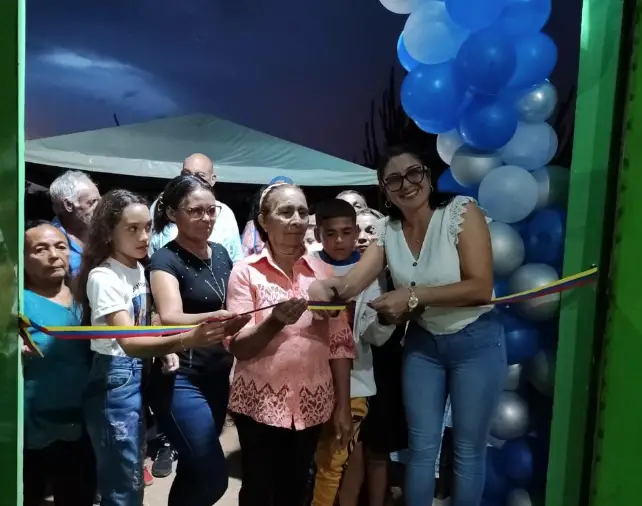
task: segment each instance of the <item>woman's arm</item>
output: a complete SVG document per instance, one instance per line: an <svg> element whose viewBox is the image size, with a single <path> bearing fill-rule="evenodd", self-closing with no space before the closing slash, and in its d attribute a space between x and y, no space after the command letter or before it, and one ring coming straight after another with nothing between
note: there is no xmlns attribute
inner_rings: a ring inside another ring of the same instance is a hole
<svg viewBox="0 0 642 506"><path fill-rule="evenodd" d="M335 294L342 300L348 300L357 296L371 284L385 267L385 251L383 246L373 242L367 249L354 267L344 276L315 281L309 286L308 294L311 300L319 300L323 301L331 300Z"/></svg>
<svg viewBox="0 0 642 506"><path fill-rule="evenodd" d="M435 287L417 286L414 292L419 300L419 305L428 306L438 306L461 307L485 305L491 301L493 290L493 274L491 240L489 230L484 216L478 206L473 203L469 203L466 208L462 229L458 236L457 249L459 254L461 275L461 281L447 285Z"/></svg>
<svg viewBox="0 0 642 506"><path fill-rule="evenodd" d="M382 346L390 338L396 327L394 324L384 324L380 322L376 311L366 304L380 296L382 292L381 279L377 279L366 289L360 297L360 301L361 314L356 317L360 316L359 327L360 339L373 345L378 346Z"/></svg>
<svg viewBox="0 0 642 506"><path fill-rule="evenodd" d="M237 317L223 322L214 322L200 325L186 332L176 335L161 337L150 337L126 338L118 339L118 343L128 356L141 358L150 358L174 353L192 348L210 346L220 342L227 336L236 332L247 323L248 318ZM104 316L105 320L108 326L135 326L128 310L121 310Z"/></svg>
<svg viewBox="0 0 642 506"><path fill-rule="evenodd" d="M152 270L150 277L151 290L158 314L163 325L193 325L198 324L210 318L221 316L229 316L228 311L215 311L206 313L192 314L187 314L183 312L183 308L178 281L175 276L162 270Z"/></svg>
<svg viewBox="0 0 642 506"><path fill-rule="evenodd" d="M126 338L118 339L118 343L128 355L142 358L165 355L174 352L197 347L206 347L222 341L226 336L238 332L250 319L246 317L235 317L223 322L214 322L202 324L186 332L172 336L158 337L147 336L136 338ZM111 271L107 269L96 269L90 273L87 285L87 294L94 317L103 317L108 326L135 326L134 321L128 310L128 297L126 293L128 289L118 277Z"/></svg>

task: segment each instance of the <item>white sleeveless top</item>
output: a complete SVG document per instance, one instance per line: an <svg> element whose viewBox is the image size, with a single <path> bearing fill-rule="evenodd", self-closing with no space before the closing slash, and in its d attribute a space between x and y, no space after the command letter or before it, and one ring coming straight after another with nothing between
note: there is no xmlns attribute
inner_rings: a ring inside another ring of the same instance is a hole
<svg viewBox="0 0 642 506"><path fill-rule="evenodd" d="M416 260L408 246L403 233L401 220L390 221L388 217L380 220L378 226L380 231L378 244L384 247L388 265L395 288L415 286L443 286L461 281L459 254L456 246L466 210L466 205L471 202L476 203L474 199L469 197L457 196L447 206L435 210L428 227L419 256ZM434 335L452 334L461 330L478 319L483 314L491 310L492 306L463 308L428 307L416 322ZM487 216L487 224L491 221Z"/></svg>

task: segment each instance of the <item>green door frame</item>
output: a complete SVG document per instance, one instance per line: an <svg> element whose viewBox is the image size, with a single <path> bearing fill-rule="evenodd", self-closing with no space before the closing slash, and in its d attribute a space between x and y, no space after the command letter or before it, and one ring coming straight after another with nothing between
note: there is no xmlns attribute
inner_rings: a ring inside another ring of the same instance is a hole
<svg viewBox="0 0 642 506"><path fill-rule="evenodd" d="M610 241L609 225L605 227L609 175L612 171L614 154L619 144L620 123L616 113L616 103L624 0L583 0L580 62L565 248L564 275L574 274L600 263L604 238ZM588 502L586 495L593 452L593 428L591 410L595 393L591 388L595 370L593 366L596 330L600 327L600 308L596 306L596 286L563 294L560 318L555 390L546 496L546 506L587 506ZM597 291L608 277L608 267L602 266Z"/></svg>
<svg viewBox="0 0 642 506"><path fill-rule="evenodd" d="M640 392L642 381L642 313L640 293L642 282L640 255L642 251L642 238L640 221L642 217L642 172L638 166L642 157L642 78L640 71L642 51L639 45L641 0L631 0L624 17L629 23L625 62L622 66L626 74L626 87L621 94L626 104L625 125L621 142L622 154L618 164L617 202L612 224L615 232L606 246L610 251L609 276L605 301L608 305L600 365L597 403L595 414L597 421L590 492L590 506L627 506L640 503L639 481L642 468L642 403Z"/></svg>
<svg viewBox="0 0 642 506"><path fill-rule="evenodd" d="M24 121L25 0L5 0L0 3L0 67L3 71L3 83L0 93L0 230L3 240L0 246L0 327L2 334L0 338L0 506L18 506L22 504L22 382L20 349L18 339L17 320L14 315L21 287L17 278L22 274L21 262L24 197Z"/></svg>

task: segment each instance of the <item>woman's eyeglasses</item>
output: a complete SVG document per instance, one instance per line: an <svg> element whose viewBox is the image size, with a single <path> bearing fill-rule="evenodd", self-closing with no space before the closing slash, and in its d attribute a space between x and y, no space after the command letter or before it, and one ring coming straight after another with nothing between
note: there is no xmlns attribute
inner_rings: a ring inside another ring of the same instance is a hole
<svg viewBox="0 0 642 506"><path fill-rule="evenodd" d="M180 208L190 219L195 220L201 220L206 213L213 221L219 214L220 210L220 206L216 205L205 208L203 207L187 207L189 208L182 207Z"/></svg>
<svg viewBox="0 0 642 506"><path fill-rule="evenodd" d="M409 169L404 175L400 174L394 174L383 180L383 184L389 191L396 192L402 189L405 179L411 184L420 184L424 179L429 170L425 167L416 166Z"/></svg>

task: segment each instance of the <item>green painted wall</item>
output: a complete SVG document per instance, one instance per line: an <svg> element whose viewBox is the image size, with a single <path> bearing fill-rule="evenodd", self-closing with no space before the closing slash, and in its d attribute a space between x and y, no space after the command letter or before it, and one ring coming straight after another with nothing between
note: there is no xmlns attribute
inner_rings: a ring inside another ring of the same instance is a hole
<svg viewBox="0 0 642 506"><path fill-rule="evenodd" d="M609 301L602 364L595 456L591 490L591 506L630 506L642 503L640 480L642 473L642 341L642 264L640 260L642 253L642 112L642 76L640 72L642 50L638 41L640 30L637 25L632 47L627 49L633 53L630 64L629 87L625 96L628 100L625 119L624 149L619 172L617 205L609 281ZM637 16L631 16L639 26L642 3L637 0Z"/></svg>
<svg viewBox="0 0 642 506"><path fill-rule="evenodd" d="M17 319L11 315L17 306L18 285L16 265L20 256L22 237L22 210L24 190L23 142L24 38L24 0L3 0L0 4L0 67L2 71L2 86L0 90L0 231L3 239L0 248L0 506L14 506L22 504L22 399L21 368L17 334Z"/></svg>
<svg viewBox="0 0 642 506"><path fill-rule="evenodd" d="M600 262L603 237L602 227L604 219L607 180L610 158L623 5L623 0L583 0L582 34L574 142L565 249L564 275L580 272ZM585 462L592 457L591 447L587 443L587 431L592 431L586 420L590 404L590 387L594 340L594 317L597 309L595 287L589 287L563 294L556 373L556 381L546 499L546 506L586 506L581 493L586 487Z"/></svg>

